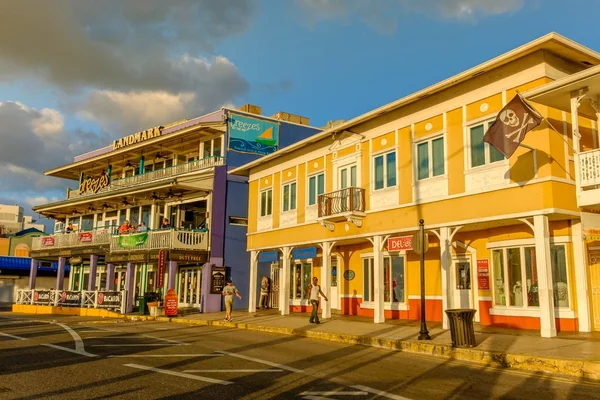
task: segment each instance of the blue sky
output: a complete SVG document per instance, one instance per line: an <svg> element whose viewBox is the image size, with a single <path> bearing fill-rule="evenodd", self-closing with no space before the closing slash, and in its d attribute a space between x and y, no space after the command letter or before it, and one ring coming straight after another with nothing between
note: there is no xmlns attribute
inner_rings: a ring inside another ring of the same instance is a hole
<svg viewBox="0 0 600 400"><path fill-rule="evenodd" d="M73 156L110 143L113 138L181 118L192 118L225 105L260 104L267 116L281 110L309 117L313 126L322 126L329 120L351 118L437 82L553 31L600 51L597 22L600 6L595 0L381 0L374 1L352 0L181 0L173 2L125 0L111 5L85 0L30 0L1 2L0 11L7 21L0 26L0 133L0 202L22 204L28 213L32 205L63 198L67 182L41 175L42 171L69 162ZM55 24L40 24L51 19Z"/></svg>

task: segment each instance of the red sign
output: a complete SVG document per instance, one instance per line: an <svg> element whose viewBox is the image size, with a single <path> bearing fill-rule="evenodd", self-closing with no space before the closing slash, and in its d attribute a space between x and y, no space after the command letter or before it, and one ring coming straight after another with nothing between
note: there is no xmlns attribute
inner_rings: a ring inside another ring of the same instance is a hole
<svg viewBox="0 0 600 400"><path fill-rule="evenodd" d="M477 261L477 265L478 287L481 290L490 290L489 263L489 259L481 259Z"/></svg>
<svg viewBox="0 0 600 400"><path fill-rule="evenodd" d="M158 256L158 273L156 287L158 288L162 288L164 284L165 261L166 256L165 255L165 250L160 250Z"/></svg>
<svg viewBox="0 0 600 400"><path fill-rule="evenodd" d="M42 237L42 246L47 247L51 247L55 245L55 238L52 236L44 236L46 237Z"/></svg>
<svg viewBox="0 0 600 400"><path fill-rule="evenodd" d="M387 243L388 251L394 251L411 250L413 249L412 244L412 236L404 236L402 237L389 238Z"/></svg>
<svg viewBox="0 0 600 400"><path fill-rule="evenodd" d="M174 289L169 289L165 298L165 315L168 316L177 316L178 312L178 297Z"/></svg>
<svg viewBox="0 0 600 400"><path fill-rule="evenodd" d="M79 242L87 243L92 242L93 239L92 232L80 232L78 235Z"/></svg>

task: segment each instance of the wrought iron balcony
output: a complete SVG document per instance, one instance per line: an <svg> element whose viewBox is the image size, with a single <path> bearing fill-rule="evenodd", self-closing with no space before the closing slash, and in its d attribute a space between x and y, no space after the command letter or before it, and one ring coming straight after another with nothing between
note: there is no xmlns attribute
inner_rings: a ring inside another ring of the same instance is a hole
<svg viewBox="0 0 600 400"><path fill-rule="evenodd" d="M336 191L319 195L318 200L318 218L321 223L329 229L333 230L332 223L346 220L354 223L358 226L362 226L362 219L365 215L365 189L356 187L350 187Z"/></svg>
<svg viewBox="0 0 600 400"><path fill-rule="evenodd" d="M579 207L600 207L600 149L595 149L593 150L579 153L575 155L576 164L579 174L577 182L577 201Z"/></svg>

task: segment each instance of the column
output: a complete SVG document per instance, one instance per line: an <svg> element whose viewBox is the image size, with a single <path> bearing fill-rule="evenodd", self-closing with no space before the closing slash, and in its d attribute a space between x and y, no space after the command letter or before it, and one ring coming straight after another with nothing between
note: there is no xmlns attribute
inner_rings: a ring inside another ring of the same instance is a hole
<svg viewBox="0 0 600 400"><path fill-rule="evenodd" d="M96 287L96 278L97 268L98 256L96 255L90 255L90 264L89 277L87 290L90 291L95 291Z"/></svg>
<svg viewBox="0 0 600 400"><path fill-rule="evenodd" d="M168 266L168 275L167 286L167 290L174 289L175 289L176 276L177 272L177 262L175 261L169 261Z"/></svg>
<svg viewBox="0 0 600 400"><path fill-rule="evenodd" d="M39 264L38 260L32 258L31 261L30 271L29 282L29 289L31 290L35 289L36 283L37 272Z"/></svg>
<svg viewBox="0 0 600 400"><path fill-rule="evenodd" d="M115 276L115 266L113 263L109 263L106 265L107 273L107 277L106 288L104 288L108 291L112 291L115 290L115 284L114 280Z"/></svg>
<svg viewBox="0 0 600 400"><path fill-rule="evenodd" d="M451 265L450 228L444 227L440 229L440 239L441 261L442 307L443 325L443 329L449 329L449 325L448 318L445 312L445 310L452 308L452 296L453 290L450 290Z"/></svg>
<svg viewBox="0 0 600 400"><path fill-rule="evenodd" d="M381 250L381 236L374 236L372 240L373 246L373 259L374 271L373 275L374 285L374 323L385 323L384 308L384 279Z"/></svg>
<svg viewBox="0 0 600 400"><path fill-rule="evenodd" d="M64 274L65 270L66 258L64 257L59 257L58 262L57 278L56 283L56 290L63 290Z"/></svg>
<svg viewBox="0 0 600 400"><path fill-rule="evenodd" d="M575 275L577 295L578 317L579 332L591 332L590 308L589 307L588 288L587 265L585 254L585 246L583 238L582 224L580 220L573 220L571 225L572 235L572 240L574 255L575 271Z"/></svg>
<svg viewBox="0 0 600 400"><path fill-rule="evenodd" d="M280 285L280 298L279 300L281 315L289 315L290 286L290 265L291 247L285 246L282 250L282 269Z"/></svg>
<svg viewBox="0 0 600 400"><path fill-rule="evenodd" d="M553 337L557 335L555 321L553 290L551 267L550 251L549 230L548 217L544 215L536 215L534 218L534 230L536 254L536 264L538 276L538 284L540 311L541 337Z"/></svg>
<svg viewBox="0 0 600 400"><path fill-rule="evenodd" d="M133 311L134 297L135 264L131 263L128 263L126 273L126 282L125 286L126 294L126 313L130 313Z"/></svg>
<svg viewBox="0 0 600 400"><path fill-rule="evenodd" d="M324 319L331 318L331 250L333 246L333 243L325 242L321 245L322 251L323 262L321 270L321 284L322 290L328 300L321 303L322 318Z"/></svg>
<svg viewBox="0 0 600 400"><path fill-rule="evenodd" d="M248 312L256 312L256 300L257 292L256 294L257 282L258 256L258 252L252 249L250 256L250 274L249 278L248 307Z"/></svg>

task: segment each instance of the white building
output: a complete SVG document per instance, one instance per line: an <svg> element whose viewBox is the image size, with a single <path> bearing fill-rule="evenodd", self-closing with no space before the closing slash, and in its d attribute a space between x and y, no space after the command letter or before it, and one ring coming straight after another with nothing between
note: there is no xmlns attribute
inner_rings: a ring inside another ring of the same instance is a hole
<svg viewBox="0 0 600 400"><path fill-rule="evenodd" d="M31 228L35 228L43 232L44 232L45 228L43 224L36 224L31 216L24 216L24 211L23 207L16 205L10 205L0 204L0 234L13 234L22 230Z"/></svg>

